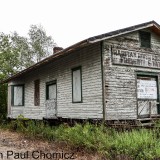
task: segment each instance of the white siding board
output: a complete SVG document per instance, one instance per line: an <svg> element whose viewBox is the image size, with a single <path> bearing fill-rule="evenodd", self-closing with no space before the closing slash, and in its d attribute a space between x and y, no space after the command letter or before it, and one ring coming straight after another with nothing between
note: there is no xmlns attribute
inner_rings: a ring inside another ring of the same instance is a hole
<svg viewBox="0 0 160 160"><path fill-rule="evenodd" d="M60 59L56 60L56 61L38 69L31 73L26 75L23 82L19 81L11 82L16 84L23 83L25 84L25 106L17 108L15 106L11 106L12 112L12 117L15 118L17 117L19 113L23 112L23 115L28 118L37 119L42 119L46 114L45 106L46 98L46 82L57 80L57 106L58 110L57 116L64 118L78 118L82 119L91 118L103 118L102 94L101 67L101 58L100 43L92 45L74 52L74 53ZM79 66L83 67L82 68L82 95L83 103L72 103L72 69ZM34 80L40 79L40 106L34 106Z"/></svg>
<svg viewBox="0 0 160 160"><path fill-rule="evenodd" d="M128 34L107 40L104 41L104 51L103 49L105 60L104 58L105 68L105 85L106 91L105 89L106 98L105 96L106 106L106 120L129 119L136 119L137 117L137 103L136 94L137 96L136 89L136 71L153 72L159 73L160 76L160 69L156 69L141 67L128 66L120 65L116 65L112 64L111 50L110 46L115 47L125 48L129 50L139 50L140 52L146 51L142 48L140 48L140 42L138 32L134 32L129 34ZM151 44L152 49L154 53L159 55L160 57L160 37L155 34L156 33L150 32L152 33ZM147 52L151 52L148 49Z"/></svg>

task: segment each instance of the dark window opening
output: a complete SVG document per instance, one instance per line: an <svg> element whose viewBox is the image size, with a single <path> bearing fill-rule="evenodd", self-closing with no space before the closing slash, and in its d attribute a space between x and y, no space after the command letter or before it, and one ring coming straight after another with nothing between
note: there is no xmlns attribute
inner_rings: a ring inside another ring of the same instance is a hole
<svg viewBox="0 0 160 160"><path fill-rule="evenodd" d="M39 106L40 104L40 80L35 80L34 83L34 104L35 106Z"/></svg>
<svg viewBox="0 0 160 160"><path fill-rule="evenodd" d="M56 83L56 79L55 81L47 82L46 85L46 100L55 100L57 96L57 94L56 96L57 92L56 89L57 91Z"/></svg>
<svg viewBox="0 0 160 160"><path fill-rule="evenodd" d="M139 33L140 37L141 47L150 48L151 48L151 33L143 31L140 31Z"/></svg>

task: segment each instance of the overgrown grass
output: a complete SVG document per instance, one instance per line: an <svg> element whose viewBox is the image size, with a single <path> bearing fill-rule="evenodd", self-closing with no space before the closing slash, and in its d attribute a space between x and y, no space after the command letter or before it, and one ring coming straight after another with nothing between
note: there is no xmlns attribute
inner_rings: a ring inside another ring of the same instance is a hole
<svg viewBox="0 0 160 160"><path fill-rule="evenodd" d="M152 130L143 129L141 130L134 130L130 132L118 133L117 133L113 143L114 149L117 155L118 154L131 155L129 156L135 159L152 159L160 157L160 152L156 149L160 147L160 143L156 136L155 132Z"/></svg>
<svg viewBox="0 0 160 160"><path fill-rule="evenodd" d="M7 125L3 125L11 130L14 130L18 132L21 132L31 137L41 138L42 139L46 139L50 141L66 141L70 145L76 147L80 147L84 148L88 150L95 151L108 157L113 158L119 155L124 155L130 158L137 159L155 159L160 158L160 129L155 129L151 130L145 129L136 130L121 132L117 132L116 130L108 128L103 125L94 125L89 123L83 124L77 124L72 127L63 124L58 126L50 126L41 121L37 121L22 119L24 120L18 119L13 121Z"/></svg>

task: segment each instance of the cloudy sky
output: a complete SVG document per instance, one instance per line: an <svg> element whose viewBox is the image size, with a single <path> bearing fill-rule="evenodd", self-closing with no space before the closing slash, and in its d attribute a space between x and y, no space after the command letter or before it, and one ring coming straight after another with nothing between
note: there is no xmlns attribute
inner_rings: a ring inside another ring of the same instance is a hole
<svg viewBox="0 0 160 160"><path fill-rule="evenodd" d="M46 30L47 34L52 36L56 43L60 46L65 48L71 45L89 37L94 36L118 29L145 22L153 20L160 24L160 17L159 0L0 0L0 32L8 33L16 31L23 36L27 36L27 33L31 24L41 24L44 28Z"/></svg>

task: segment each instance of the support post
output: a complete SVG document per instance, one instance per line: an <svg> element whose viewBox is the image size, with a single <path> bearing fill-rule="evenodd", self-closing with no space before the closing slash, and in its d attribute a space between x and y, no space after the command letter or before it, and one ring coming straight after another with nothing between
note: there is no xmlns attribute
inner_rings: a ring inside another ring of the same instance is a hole
<svg viewBox="0 0 160 160"><path fill-rule="evenodd" d="M149 101L149 116L151 119L151 101Z"/></svg>

